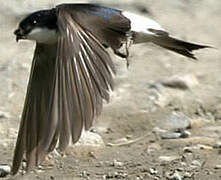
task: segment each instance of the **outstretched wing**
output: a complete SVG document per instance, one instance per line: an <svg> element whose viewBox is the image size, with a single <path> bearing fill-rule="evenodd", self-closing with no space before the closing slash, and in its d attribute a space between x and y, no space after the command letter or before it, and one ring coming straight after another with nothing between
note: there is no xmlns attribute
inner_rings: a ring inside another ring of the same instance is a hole
<svg viewBox="0 0 221 180"><path fill-rule="evenodd" d="M34 166L39 164L44 158L46 154L54 149L59 139L59 148L64 151L71 139L74 144L79 138L83 128L87 130L90 128L95 117L100 114L104 100L109 101L109 92L113 87L113 78L112 76L115 71L114 65L109 55L104 48L98 37L102 38L98 34L94 34L80 25L66 8L62 6L57 8L59 36L57 44L53 45L37 44L33 61L31 73L22 117L16 146L14 156L12 168L12 174L16 174L19 168L25 153L27 162L27 170L29 170Z"/></svg>
<svg viewBox="0 0 221 180"><path fill-rule="evenodd" d="M40 146L40 141L41 143L50 131L48 131L50 128L56 126L56 122L58 119L48 115L54 98L51 94L54 94L55 74L55 62L56 58L57 44L52 45L40 44L37 43L32 64L30 76L22 116L18 136L14 154L12 169L12 174L16 174L18 170L23 159L24 154L26 155L27 165L27 169L28 169L42 161L45 155L49 150L44 148L46 147ZM48 142L48 146L51 144Z"/></svg>

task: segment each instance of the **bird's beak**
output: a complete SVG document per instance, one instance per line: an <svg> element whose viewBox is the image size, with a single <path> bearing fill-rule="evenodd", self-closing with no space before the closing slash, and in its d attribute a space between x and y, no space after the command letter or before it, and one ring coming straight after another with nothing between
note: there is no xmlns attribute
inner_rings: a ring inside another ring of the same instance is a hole
<svg viewBox="0 0 221 180"><path fill-rule="evenodd" d="M20 28L18 30L17 28L14 32L14 33L16 36L16 42L17 42L21 39L25 39L25 36Z"/></svg>

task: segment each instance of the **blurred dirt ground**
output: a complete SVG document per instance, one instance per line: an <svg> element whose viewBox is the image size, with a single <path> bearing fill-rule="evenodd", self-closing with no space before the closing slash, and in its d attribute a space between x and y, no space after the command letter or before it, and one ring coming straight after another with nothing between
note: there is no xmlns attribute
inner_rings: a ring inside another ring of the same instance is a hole
<svg viewBox="0 0 221 180"><path fill-rule="evenodd" d="M118 71L116 78L116 86L110 103L106 105L100 118L94 124L96 130L102 137L106 145L102 148L84 147L73 147L65 157L55 156L47 161L46 165L31 174L22 177L18 177L14 179L73 179L77 180L84 179L126 179L130 180L153 179L172 179L176 180L185 179L205 180L210 179L216 180L221 179L221 78L221 56L220 52L221 42L221 0L197 0L193 1L187 0L172 1L146 0L102 1L95 1L116 8L129 10L153 18L173 35L182 39L212 46L217 48L201 50L195 53L200 61L193 61L149 44L136 45L130 49L131 57L131 63L127 71L125 61L112 55L115 60ZM20 116L22 109L34 46L34 42L26 42L16 43L13 33L23 14L36 9L53 6L53 1L29 1L17 1L3 2L0 8L0 95L0 164L11 164L14 146L16 139ZM187 120L189 124L182 128L173 127L174 123L168 127L165 122L170 121L172 114L177 114L182 119ZM185 88L177 86L173 78L185 84ZM182 131L186 131L187 136L174 137ZM167 138L165 140L161 133L166 133ZM108 146L107 143L115 143L115 146ZM174 85L168 87L168 81ZM168 134L173 138L167 140ZM132 143L133 140L138 140Z"/></svg>

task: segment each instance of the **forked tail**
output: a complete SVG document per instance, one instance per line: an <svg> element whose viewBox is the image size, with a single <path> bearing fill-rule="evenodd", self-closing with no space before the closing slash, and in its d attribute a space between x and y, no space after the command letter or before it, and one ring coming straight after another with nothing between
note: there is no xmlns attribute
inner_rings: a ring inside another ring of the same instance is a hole
<svg viewBox="0 0 221 180"><path fill-rule="evenodd" d="M182 55L193 59L197 59L194 55L192 51L204 48L210 48L210 46L196 44L188 42L183 41L170 36L168 32L164 29L158 23L151 19L128 12L123 12L122 14L130 20L131 24L131 30L134 44L151 42L166 49L170 50Z"/></svg>
<svg viewBox="0 0 221 180"><path fill-rule="evenodd" d="M198 59L194 56L193 51L196 50L206 48L210 48L210 46L196 44L194 43L187 42L174 38L167 35L168 36L163 35L165 36L159 36L153 39L153 43L160 46L164 48L175 52L182 55L193 59Z"/></svg>

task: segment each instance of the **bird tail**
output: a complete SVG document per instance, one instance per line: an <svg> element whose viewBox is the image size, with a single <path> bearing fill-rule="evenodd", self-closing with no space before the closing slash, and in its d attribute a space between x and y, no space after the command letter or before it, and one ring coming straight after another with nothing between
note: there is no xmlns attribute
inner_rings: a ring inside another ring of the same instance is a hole
<svg viewBox="0 0 221 180"><path fill-rule="evenodd" d="M209 48L209 46L201 45L183 41L170 36L169 33L164 30L158 23L153 20L148 18L149 17L145 17L128 12L123 12L123 15L129 19L131 23L131 25L132 39L134 44L144 43L151 42L155 44L164 48L182 55L193 59L197 59L194 55L192 51L204 48Z"/></svg>
<svg viewBox="0 0 221 180"><path fill-rule="evenodd" d="M194 56L193 51L196 50L206 48L210 48L210 46L196 44L177 39L168 35L166 36L156 36L156 38L153 38L152 42L157 45L169 50L177 53L182 55L196 60L197 58Z"/></svg>

